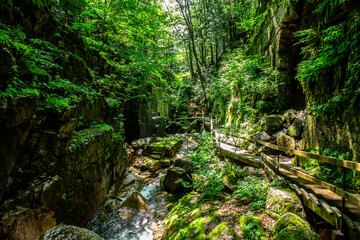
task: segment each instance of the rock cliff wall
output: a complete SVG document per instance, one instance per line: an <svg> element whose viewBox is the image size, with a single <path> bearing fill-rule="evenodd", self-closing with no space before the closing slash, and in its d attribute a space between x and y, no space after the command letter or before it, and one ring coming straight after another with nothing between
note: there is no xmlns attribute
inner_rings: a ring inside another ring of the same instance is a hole
<svg viewBox="0 0 360 240"><path fill-rule="evenodd" d="M279 72L279 92L283 93L289 103L287 107L298 108L306 108L308 114L304 126L302 148L320 153L327 148L334 152L342 154L350 153L350 160L359 161L360 155L359 100L359 80L356 68L359 64L359 51L357 46L359 42L359 3L355 1L346 1L342 4L329 1L320 1L316 2L304 0L296 1L273 1L262 5L262 12L264 16L264 20L258 29L254 30L252 47L250 52L266 56L266 61L271 63ZM356 180L348 186L360 190L360 181ZM359 178L356 173L348 173L353 177ZM331 169L335 174L340 173L335 169ZM300 165L307 164L300 161ZM314 168L319 165L315 163Z"/></svg>
<svg viewBox="0 0 360 240"><path fill-rule="evenodd" d="M64 223L82 226L89 220L106 198L111 185L121 180L128 164L124 140L124 130L122 120L119 116L122 112L121 102L108 96L122 92L120 84L106 84L104 79L111 81L119 76L114 75L112 67L108 65L98 52L86 48L82 40L71 32L64 33L64 26L58 22L54 16L62 11L54 7L52 2L45 0L27 0L19 2L3 1L0 5L0 117L0 239L38 239L49 229L58 223ZM103 80L97 80L101 76Z"/></svg>

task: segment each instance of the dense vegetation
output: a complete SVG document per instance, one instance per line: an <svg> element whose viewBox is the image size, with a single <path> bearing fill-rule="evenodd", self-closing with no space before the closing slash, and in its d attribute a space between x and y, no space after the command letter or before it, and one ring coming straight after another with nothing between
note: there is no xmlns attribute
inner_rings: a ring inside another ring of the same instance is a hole
<svg viewBox="0 0 360 240"><path fill-rule="evenodd" d="M104 199L110 184L119 184L130 160L126 159L125 143L143 137L178 132L202 131L199 120L194 120L190 114L211 116L215 121L216 127L250 136L265 132L269 142L279 143L278 136L286 135L291 141L291 147L346 160L358 161L360 157L360 74L360 5L357 0L158 0L0 0L0 153L4 160L0 169L0 204L6 203L0 211L5 213L18 206L47 210L59 221L82 225ZM250 210L242 219L232 219L240 224L247 239L261 239L269 234L259 226L259 211L264 207L266 183L259 172L251 174L228 163L218 163L211 139L203 133L200 138L203 145L189 157L197 167L194 172L196 179L191 183L183 182L184 186L197 192L185 196L174 209L189 207L180 211L185 216L199 216L198 221L206 221L206 213L218 217L215 210L229 199L223 196L230 183L233 193L225 195L247 205ZM317 177L339 186L343 180L341 168L304 158L295 158L294 163ZM360 174L349 170L345 176L347 189L360 192ZM104 195L95 199L93 205L75 212L75 205L88 206L85 200L95 188ZM59 195L55 201L40 196L53 181L58 188L50 189ZM200 211L198 205L188 200L193 197L207 203L204 199L211 199L213 205L205 211ZM217 236L229 226L215 221L218 225L216 232L206 231L200 234ZM267 119L279 119L280 125L272 129L266 123ZM189 232L178 232L171 228L168 233L188 237ZM299 128L296 133L290 131L296 117ZM189 224L182 218L178 226ZM197 223L193 223L191 231L197 230Z"/></svg>

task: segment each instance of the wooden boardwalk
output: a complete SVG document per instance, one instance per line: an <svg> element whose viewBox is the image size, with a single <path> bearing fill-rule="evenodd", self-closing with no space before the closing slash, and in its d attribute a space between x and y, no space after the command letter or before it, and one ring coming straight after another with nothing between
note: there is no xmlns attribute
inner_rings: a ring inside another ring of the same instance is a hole
<svg viewBox="0 0 360 240"><path fill-rule="evenodd" d="M258 168L263 168L269 174L283 181L296 192L304 205L326 221L346 235L346 239L360 239L360 196L357 194L351 194L334 185L328 184L318 179L299 167L292 165L292 159L284 156L268 156L263 153L249 150L245 148L239 147L241 140L233 135L229 135L218 131L213 131L216 142L221 156L228 157Z"/></svg>

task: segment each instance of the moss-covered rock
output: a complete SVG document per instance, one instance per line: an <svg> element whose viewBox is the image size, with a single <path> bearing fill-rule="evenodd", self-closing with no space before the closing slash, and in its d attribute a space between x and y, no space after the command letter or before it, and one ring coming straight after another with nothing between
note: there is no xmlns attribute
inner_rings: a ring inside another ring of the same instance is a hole
<svg viewBox="0 0 360 240"><path fill-rule="evenodd" d="M184 169L178 167L174 167L170 169L169 169L164 179L163 185L165 190L172 193L182 193L187 191L190 189L185 188L182 184L182 182L187 182L192 183L192 179L191 174L187 173Z"/></svg>
<svg viewBox="0 0 360 240"><path fill-rule="evenodd" d="M261 126L263 126L265 127L265 131L270 134L275 132L276 131L280 129L284 121L284 119L282 116L276 115L271 115L262 119Z"/></svg>
<svg viewBox="0 0 360 240"><path fill-rule="evenodd" d="M226 233L233 234L227 230L229 225L227 222L221 222L217 212L214 209L210 211L212 203L204 201L200 201L200 195L196 193L190 193L181 198L174 206L168 215L165 220L165 229L163 239L225 239L220 237L228 234ZM208 208L204 206L209 205Z"/></svg>
<svg viewBox="0 0 360 240"><path fill-rule="evenodd" d="M301 217L304 218L306 217L302 204L300 200L295 193L281 189L277 188L269 187L267 192L266 209L266 213L273 217L273 218L278 219L285 214L289 212L296 214Z"/></svg>
<svg viewBox="0 0 360 240"><path fill-rule="evenodd" d="M273 236L274 234L273 240L319 240L321 239L317 234L312 231L307 223L302 219L296 215L292 213L287 213L277 221L274 227Z"/></svg>
<svg viewBox="0 0 360 240"><path fill-rule="evenodd" d="M302 131L303 125L303 121L302 121L298 118L296 118L287 130L287 134L290 136L295 137L301 136L300 135Z"/></svg>

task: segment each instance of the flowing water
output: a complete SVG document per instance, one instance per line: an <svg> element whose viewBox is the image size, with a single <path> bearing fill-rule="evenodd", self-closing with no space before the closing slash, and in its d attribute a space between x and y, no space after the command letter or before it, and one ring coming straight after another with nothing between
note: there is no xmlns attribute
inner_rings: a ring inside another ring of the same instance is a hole
<svg viewBox="0 0 360 240"><path fill-rule="evenodd" d="M165 174L160 172L156 177L152 178L150 183L144 186L140 193L147 199L148 210L138 210L127 208L120 208L121 204L124 199L108 199L98 210L92 220L90 220L86 226L86 228L98 234L105 240L148 240L160 237L154 233L161 232L156 230L162 229L162 220L166 217L167 211L166 206L168 202L167 192L162 192L160 188L160 178ZM185 137L184 143L179 151L179 154L185 155L190 152L195 148L196 144L194 140Z"/></svg>

